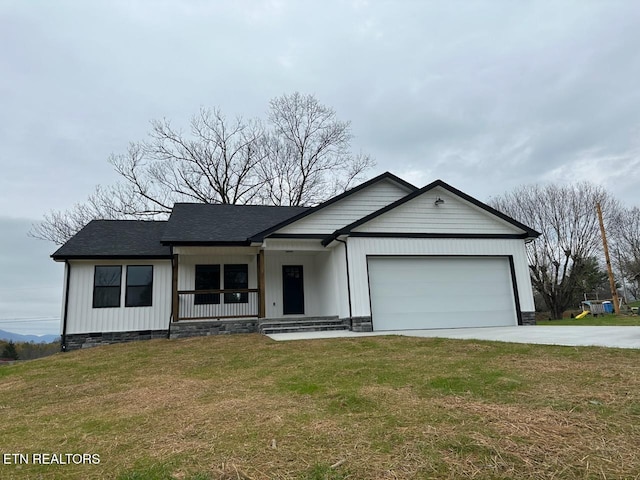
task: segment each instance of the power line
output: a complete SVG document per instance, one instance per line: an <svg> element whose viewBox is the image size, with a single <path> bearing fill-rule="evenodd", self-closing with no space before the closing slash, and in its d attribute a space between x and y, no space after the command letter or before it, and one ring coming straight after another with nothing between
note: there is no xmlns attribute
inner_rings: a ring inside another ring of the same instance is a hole
<svg viewBox="0 0 640 480"><path fill-rule="evenodd" d="M60 317L34 317L30 318L22 318L10 319L8 318L4 319L0 319L0 324L15 323L30 323L48 321L60 321Z"/></svg>

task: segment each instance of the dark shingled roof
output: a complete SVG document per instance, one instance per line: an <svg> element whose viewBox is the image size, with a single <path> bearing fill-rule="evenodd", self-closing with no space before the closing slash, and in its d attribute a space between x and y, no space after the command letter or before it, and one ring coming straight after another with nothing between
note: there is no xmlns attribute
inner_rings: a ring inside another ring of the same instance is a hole
<svg viewBox="0 0 640 480"><path fill-rule="evenodd" d="M204 204L176 203L161 239L164 244L184 245L195 244L221 245L240 244L249 244L250 237L309 209L309 207L296 207L214 204Z"/></svg>
<svg viewBox="0 0 640 480"><path fill-rule="evenodd" d="M170 258L170 248L159 243L163 232L167 225L166 221L107 220L93 220L56 251L51 257L56 260L91 258Z"/></svg>

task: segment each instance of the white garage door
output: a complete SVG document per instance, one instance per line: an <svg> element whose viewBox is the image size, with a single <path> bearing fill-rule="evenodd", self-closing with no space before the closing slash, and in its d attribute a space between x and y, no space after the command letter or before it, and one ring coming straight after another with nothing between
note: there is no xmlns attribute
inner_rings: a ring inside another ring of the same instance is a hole
<svg viewBox="0 0 640 480"><path fill-rule="evenodd" d="M517 325L517 320L509 261L504 257L368 257L368 264L373 330L393 330Z"/></svg>

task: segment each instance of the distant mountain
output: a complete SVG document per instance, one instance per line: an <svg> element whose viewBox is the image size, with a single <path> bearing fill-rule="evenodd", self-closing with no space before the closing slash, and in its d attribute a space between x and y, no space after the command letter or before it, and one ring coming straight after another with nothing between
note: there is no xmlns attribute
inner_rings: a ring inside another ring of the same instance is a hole
<svg viewBox="0 0 640 480"><path fill-rule="evenodd" d="M59 340L59 335L44 335L40 336L34 335L23 335L11 332L0 330L0 340L4 340L16 342L25 342L44 343L48 343Z"/></svg>

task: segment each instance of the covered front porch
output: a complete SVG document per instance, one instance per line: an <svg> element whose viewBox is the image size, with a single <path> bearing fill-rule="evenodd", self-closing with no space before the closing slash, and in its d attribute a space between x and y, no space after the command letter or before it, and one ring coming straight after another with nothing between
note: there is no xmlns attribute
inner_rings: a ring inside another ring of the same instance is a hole
<svg viewBox="0 0 640 480"><path fill-rule="evenodd" d="M174 247L172 294L172 325L190 323L208 324L213 329L223 330L215 333L225 333L225 325L233 331L262 331L261 325L267 325L272 328L286 328L288 322L302 321L311 319L330 324L343 324L348 316L348 303L344 256L339 256L336 249L323 248L319 241L311 241L268 239L259 246L232 247L210 246L194 246Z"/></svg>

